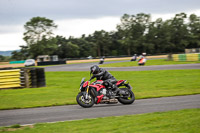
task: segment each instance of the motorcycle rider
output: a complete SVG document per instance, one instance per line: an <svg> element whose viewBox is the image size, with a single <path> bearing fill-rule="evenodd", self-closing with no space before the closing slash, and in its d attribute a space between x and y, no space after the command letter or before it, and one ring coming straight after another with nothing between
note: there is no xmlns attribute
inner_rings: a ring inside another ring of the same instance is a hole
<svg viewBox="0 0 200 133"><path fill-rule="evenodd" d="M134 55L131 60L132 61L136 61L137 59L137 54L134 54Z"/></svg>
<svg viewBox="0 0 200 133"><path fill-rule="evenodd" d="M114 76L112 76L109 72L102 68L99 68L99 66L95 65L91 67L90 70L90 74L94 74L93 75L91 78L91 80L95 78L98 80L103 80L103 84L106 88L107 89L111 89L115 92L119 91L118 90L118 89L115 83L117 82L117 81Z"/></svg>
<svg viewBox="0 0 200 133"><path fill-rule="evenodd" d="M145 65L146 61L146 57L145 59L146 53L142 53L142 54L139 59L138 61L138 65L141 66Z"/></svg>

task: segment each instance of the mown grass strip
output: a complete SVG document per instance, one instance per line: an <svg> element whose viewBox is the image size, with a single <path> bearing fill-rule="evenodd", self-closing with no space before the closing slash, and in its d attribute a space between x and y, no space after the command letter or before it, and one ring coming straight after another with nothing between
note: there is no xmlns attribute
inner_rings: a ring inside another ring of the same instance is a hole
<svg viewBox="0 0 200 133"><path fill-rule="evenodd" d="M145 65L145 66L160 65L168 65L183 64L191 64L200 63L200 61L168 61L165 59L160 59L148 60L147 58L147 61ZM138 66L138 62L136 61L131 61L133 62L129 61L131 62L123 62L117 63L105 64L99 65L102 67L125 67Z"/></svg>
<svg viewBox="0 0 200 133"><path fill-rule="evenodd" d="M98 133L102 132L107 133L126 133L130 132L141 133L193 133L199 133L200 129L199 120L200 122L200 109L187 109L185 110L173 111L165 112L161 112L144 114L134 115L130 115L114 117L109 117L93 119L87 119L75 121L70 121L54 123L46 123L36 124L31 127L29 126L17 129L16 129L11 132L18 133L41 133L39 132L46 133ZM4 131L7 132L14 128L2 127L4 128L0 128L0 131Z"/></svg>
<svg viewBox="0 0 200 133"><path fill-rule="evenodd" d="M80 81L82 77L86 77L86 79L89 79L89 72L46 72L47 87L39 88L12 89L4 90L0 90L0 109L28 108L35 107L50 106L61 105L76 104L75 98L79 91L79 87ZM133 92L135 93L136 99L172 96L183 95L196 94L200 94L200 70L162 70L158 71L111 71L112 75L114 75L118 80L125 79L130 83L133 88Z"/></svg>

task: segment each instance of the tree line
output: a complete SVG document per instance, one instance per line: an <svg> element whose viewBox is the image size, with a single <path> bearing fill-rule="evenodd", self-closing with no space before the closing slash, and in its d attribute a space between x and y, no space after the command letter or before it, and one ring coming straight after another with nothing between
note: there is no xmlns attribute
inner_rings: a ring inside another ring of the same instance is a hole
<svg viewBox="0 0 200 133"><path fill-rule="evenodd" d="M135 15L124 14L121 18L121 23L116 26L116 31L112 31L108 32L103 30L98 31L94 31L94 33L87 35L84 34L80 37L76 38L71 36L67 38L63 36L58 35L54 36L52 31L58 27L52 20L44 17L34 17L24 25L25 30L23 38L27 45L25 46L21 46L21 51L14 51L12 54L12 58L18 60L30 58L35 58L39 55L58 55L60 59L73 58L78 58L90 56L96 57L107 56L117 56L126 55L130 56L134 54L140 54L144 52L152 55L156 54L171 53L177 53L184 52L185 48L200 48L200 17L194 14L188 15L184 13L175 14L173 18L165 20L159 18L154 21L151 20L151 14L140 13Z"/></svg>

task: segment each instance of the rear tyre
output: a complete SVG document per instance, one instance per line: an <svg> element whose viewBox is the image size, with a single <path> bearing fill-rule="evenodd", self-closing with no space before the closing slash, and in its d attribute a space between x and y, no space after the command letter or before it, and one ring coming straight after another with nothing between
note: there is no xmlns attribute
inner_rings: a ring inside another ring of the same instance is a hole
<svg viewBox="0 0 200 133"><path fill-rule="evenodd" d="M125 104L131 104L135 101L135 97L133 92L129 89L126 89L126 92L128 92L128 95L120 95L123 97L119 97L118 100L120 103Z"/></svg>
<svg viewBox="0 0 200 133"><path fill-rule="evenodd" d="M92 97L89 93L88 99L86 99L84 98L84 94L85 93L81 92L77 95L76 99L77 103L81 106L85 108L89 108L93 106L94 104L94 97Z"/></svg>

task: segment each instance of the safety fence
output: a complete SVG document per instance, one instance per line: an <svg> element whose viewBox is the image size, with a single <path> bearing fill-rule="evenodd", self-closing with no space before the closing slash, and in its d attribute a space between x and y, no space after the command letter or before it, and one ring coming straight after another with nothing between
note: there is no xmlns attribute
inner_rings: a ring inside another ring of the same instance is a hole
<svg viewBox="0 0 200 133"><path fill-rule="evenodd" d="M42 87L46 86L45 73L44 68L21 68L17 69L9 68L10 69L6 69L0 70L0 89L15 88L35 88Z"/></svg>
<svg viewBox="0 0 200 133"><path fill-rule="evenodd" d="M173 56L172 56L174 61L200 61L200 53L195 53L193 54L173 54Z"/></svg>

